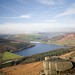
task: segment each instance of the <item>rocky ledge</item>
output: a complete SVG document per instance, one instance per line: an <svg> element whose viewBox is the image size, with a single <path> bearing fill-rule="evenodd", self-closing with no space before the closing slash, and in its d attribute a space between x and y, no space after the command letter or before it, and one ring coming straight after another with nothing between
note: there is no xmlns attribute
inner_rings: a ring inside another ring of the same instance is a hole
<svg viewBox="0 0 75 75"><path fill-rule="evenodd" d="M67 56L55 56L51 57L45 57L45 60L43 62L43 67L45 69L40 72L40 75L75 75L75 57Z"/></svg>

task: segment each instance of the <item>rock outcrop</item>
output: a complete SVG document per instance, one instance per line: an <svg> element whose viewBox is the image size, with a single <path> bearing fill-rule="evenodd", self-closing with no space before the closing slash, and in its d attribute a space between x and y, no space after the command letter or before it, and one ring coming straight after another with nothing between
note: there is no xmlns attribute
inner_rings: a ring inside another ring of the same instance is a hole
<svg viewBox="0 0 75 75"><path fill-rule="evenodd" d="M45 60L43 62L44 71L43 69L40 73L40 75L60 75L58 74L65 75L63 74L68 75L66 74L70 75L74 75L75 67L75 57L67 56L55 56L51 57L45 57ZM73 69L73 73L72 71ZM72 72L72 73L71 74L71 72Z"/></svg>

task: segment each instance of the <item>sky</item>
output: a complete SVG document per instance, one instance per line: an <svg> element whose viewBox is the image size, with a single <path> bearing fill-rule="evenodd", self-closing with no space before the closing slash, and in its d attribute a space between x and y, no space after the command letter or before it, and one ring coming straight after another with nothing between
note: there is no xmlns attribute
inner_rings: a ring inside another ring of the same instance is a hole
<svg viewBox="0 0 75 75"><path fill-rule="evenodd" d="M13 34L20 33L38 32L60 32L60 31L64 32L67 31L65 32L75 31L75 0L0 0L0 33L12 34L13 32Z"/></svg>

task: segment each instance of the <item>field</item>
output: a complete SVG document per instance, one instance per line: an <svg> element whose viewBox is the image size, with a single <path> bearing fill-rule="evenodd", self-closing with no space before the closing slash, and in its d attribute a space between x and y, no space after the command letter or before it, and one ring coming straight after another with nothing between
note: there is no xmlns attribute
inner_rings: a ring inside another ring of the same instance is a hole
<svg viewBox="0 0 75 75"><path fill-rule="evenodd" d="M75 46L75 40L65 40L60 42L56 43L59 45L66 45L71 46Z"/></svg>
<svg viewBox="0 0 75 75"><path fill-rule="evenodd" d="M48 39L48 37L43 35L37 34L20 34L18 35L14 35L13 37L9 37L11 40L11 38L15 38L24 39L30 41L41 41L47 39Z"/></svg>
<svg viewBox="0 0 75 75"><path fill-rule="evenodd" d="M21 58L21 56L8 52L6 52L1 55L1 56L3 60L7 60L12 59Z"/></svg>
<svg viewBox="0 0 75 75"><path fill-rule="evenodd" d="M29 35L31 36L25 36L27 37L24 36L19 37L30 41L42 41L43 39L41 37L33 35Z"/></svg>
<svg viewBox="0 0 75 75"><path fill-rule="evenodd" d="M75 46L75 40L65 40L63 41L59 41L61 42L55 41L48 41L47 44L55 44L60 45L71 46Z"/></svg>

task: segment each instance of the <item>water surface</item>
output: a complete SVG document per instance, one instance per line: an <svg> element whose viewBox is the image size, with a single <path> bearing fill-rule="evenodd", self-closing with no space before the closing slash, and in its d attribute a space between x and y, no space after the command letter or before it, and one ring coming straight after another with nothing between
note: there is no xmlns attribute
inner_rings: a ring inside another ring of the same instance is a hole
<svg viewBox="0 0 75 75"><path fill-rule="evenodd" d="M35 42L36 46L26 49L23 50L18 52L15 52L15 54L22 56L27 56L40 53L49 51L60 48L64 48L66 46L62 46L50 44L37 43L36 44Z"/></svg>

